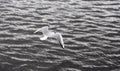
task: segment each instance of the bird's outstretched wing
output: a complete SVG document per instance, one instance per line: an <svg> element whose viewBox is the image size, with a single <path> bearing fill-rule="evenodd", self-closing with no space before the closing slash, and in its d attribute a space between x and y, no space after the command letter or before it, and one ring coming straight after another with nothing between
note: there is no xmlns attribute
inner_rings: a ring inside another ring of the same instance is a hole
<svg viewBox="0 0 120 71"><path fill-rule="evenodd" d="M42 29L40 28L38 29L33 33L36 33Z"/></svg>
<svg viewBox="0 0 120 71"><path fill-rule="evenodd" d="M36 32L40 31L44 34L46 34L49 30L48 31L48 26L47 26L40 28L35 31L34 33L38 33Z"/></svg>
<svg viewBox="0 0 120 71"><path fill-rule="evenodd" d="M59 42L62 48L64 49L64 44L62 35L60 33L56 33L56 38Z"/></svg>

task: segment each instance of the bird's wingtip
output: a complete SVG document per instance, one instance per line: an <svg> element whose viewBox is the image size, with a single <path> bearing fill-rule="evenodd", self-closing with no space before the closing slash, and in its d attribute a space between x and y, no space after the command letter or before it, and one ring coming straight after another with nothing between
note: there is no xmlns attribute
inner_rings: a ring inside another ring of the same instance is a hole
<svg viewBox="0 0 120 71"><path fill-rule="evenodd" d="M34 33L38 32L36 31L32 32Z"/></svg>
<svg viewBox="0 0 120 71"><path fill-rule="evenodd" d="M64 49L64 45L59 42L61 47Z"/></svg>

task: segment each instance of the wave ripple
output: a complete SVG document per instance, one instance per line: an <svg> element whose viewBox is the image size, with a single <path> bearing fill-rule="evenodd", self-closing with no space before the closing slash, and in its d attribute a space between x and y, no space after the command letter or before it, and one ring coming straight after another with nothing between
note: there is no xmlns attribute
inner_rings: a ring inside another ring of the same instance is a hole
<svg viewBox="0 0 120 71"><path fill-rule="evenodd" d="M120 14L120 1L116 0L0 0L0 70L5 71L119 71L120 69L120 47L119 49L120 43L120 20L119 22ZM40 41L39 38L42 33L38 33L34 34L33 33L36 29L49 25L52 27L49 29L54 30L60 32L63 34L65 45L65 49L61 49L57 42L49 40L45 41Z"/></svg>

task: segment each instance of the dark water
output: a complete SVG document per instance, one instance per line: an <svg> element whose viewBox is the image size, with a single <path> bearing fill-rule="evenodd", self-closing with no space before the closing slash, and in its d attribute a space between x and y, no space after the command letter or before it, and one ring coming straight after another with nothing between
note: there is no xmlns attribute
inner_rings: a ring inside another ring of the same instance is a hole
<svg viewBox="0 0 120 71"><path fill-rule="evenodd" d="M0 71L120 71L120 1L118 0L0 0ZM65 45L65 49L60 48L60 46L57 42L52 40L40 41L38 37L42 34L41 33L33 34L33 33L36 29L49 25L50 25L50 29L58 32L62 33L64 39Z"/></svg>

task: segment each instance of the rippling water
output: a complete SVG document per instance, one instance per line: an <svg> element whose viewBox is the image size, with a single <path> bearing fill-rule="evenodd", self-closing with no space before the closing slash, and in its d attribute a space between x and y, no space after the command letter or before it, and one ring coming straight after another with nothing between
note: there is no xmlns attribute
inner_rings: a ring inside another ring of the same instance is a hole
<svg viewBox="0 0 120 71"><path fill-rule="evenodd" d="M5 71L120 71L120 37L120 1L118 0L0 0L0 70ZM36 29L49 25L50 25L50 29L56 31L57 31L63 34L63 36L65 44L65 49L60 48L60 45L55 41L48 40L44 41L40 41L38 37L42 34L41 33L33 34L33 33Z"/></svg>

